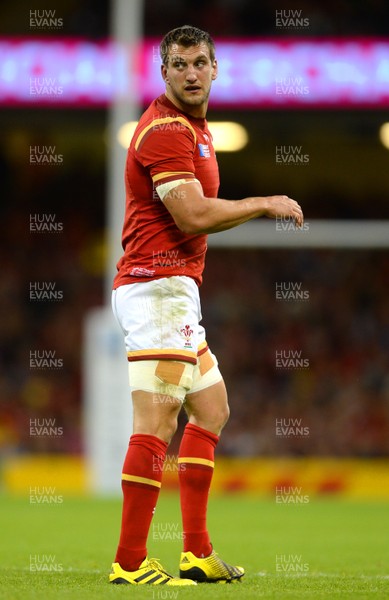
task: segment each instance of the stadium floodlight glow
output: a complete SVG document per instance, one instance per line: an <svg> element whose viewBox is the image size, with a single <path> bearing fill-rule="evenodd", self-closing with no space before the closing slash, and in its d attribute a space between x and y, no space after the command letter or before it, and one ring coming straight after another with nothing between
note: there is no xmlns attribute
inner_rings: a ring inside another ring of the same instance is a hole
<svg viewBox="0 0 389 600"><path fill-rule="evenodd" d="M208 125L213 137L213 144L215 151L224 152L232 152L239 151L247 145L248 141L248 134L246 129L240 124L236 122L227 121L225 122L210 122Z"/></svg>
<svg viewBox="0 0 389 600"><path fill-rule="evenodd" d="M122 147L126 149L129 147L131 140L136 128L138 121L130 121L123 124L119 129L117 135L117 139L119 143Z"/></svg>
<svg viewBox="0 0 389 600"><path fill-rule="evenodd" d="M248 134L246 129L240 124L236 122L227 121L225 122L209 122L208 125L213 137L213 144L215 151L222 152L230 152L239 151L247 145L248 141ZM119 143L123 148L127 149L129 146L136 127L138 123L137 121L131 121L123 124L119 129L117 135L117 139Z"/></svg>
<svg viewBox="0 0 389 600"><path fill-rule="evenodd" d="M389 122L385 122L387 123L382 124L379 131L379 137L381 142L385 148L389 149Z"/></svg>

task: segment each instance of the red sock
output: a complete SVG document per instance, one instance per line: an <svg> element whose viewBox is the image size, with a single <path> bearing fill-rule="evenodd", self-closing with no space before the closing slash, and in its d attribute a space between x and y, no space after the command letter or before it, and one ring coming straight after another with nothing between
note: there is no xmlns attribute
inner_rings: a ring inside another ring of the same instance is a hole
<svg viewBox="0 0 389 600"><path fill-rule="evenodd" d="M179 471L180 497L184 536L184 552L191 551L196 557L206 557L213 551L206 525L206 519L208 496L214 468L214 449L218 441L218 436L195 425L188 423L185 428L179 451L178 461L180 466Z"/></svg>
<svg viewBox="0 0 389 600"><path fill-rule="evenodd" d="M155 436L143 434L133 434L130 439L130 443L124 462L122 478L123 503L121 533L115 560L124 570L131 571L137 570L147 555L146 543L151 522L157 502L162 480L162 470L168 444Z"/></svg>

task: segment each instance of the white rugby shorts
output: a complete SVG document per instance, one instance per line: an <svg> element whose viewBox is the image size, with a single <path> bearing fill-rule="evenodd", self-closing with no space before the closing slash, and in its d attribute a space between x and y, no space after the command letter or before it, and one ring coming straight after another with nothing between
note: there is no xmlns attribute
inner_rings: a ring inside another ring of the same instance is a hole
<svg viewBox="0 0 389 600"><path fill-rule="evenodd" d="M216 357L209 351L205 336L205 330L200 324L202 316L198 287L192 278L184 276L174 276L120 286L112 292L112 304L113 312L124 334L128 362L144 360L163 360L182 361L194 365L193 384L189 392L197 391L220 381L222 377L217 367ZM212 369L207 378L204 374Z"/></svg>

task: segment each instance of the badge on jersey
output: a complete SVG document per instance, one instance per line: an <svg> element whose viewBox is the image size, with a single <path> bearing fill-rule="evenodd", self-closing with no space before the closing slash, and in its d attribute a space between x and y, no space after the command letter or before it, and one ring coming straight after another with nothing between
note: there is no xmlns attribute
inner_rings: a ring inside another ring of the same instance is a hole
<svg viewBox="0 0 389 600"><path fill-rule="evenodd" d="M198 144L199 150L199 152L201 157L210 158L210 150L208 144Z"/></svg>

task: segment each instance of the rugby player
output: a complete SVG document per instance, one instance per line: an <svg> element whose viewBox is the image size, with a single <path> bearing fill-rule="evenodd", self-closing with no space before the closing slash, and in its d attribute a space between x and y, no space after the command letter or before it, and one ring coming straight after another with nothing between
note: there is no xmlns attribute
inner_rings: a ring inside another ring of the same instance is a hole
<svg viewBox="0 0 389 600"><path fill-rule="evenodd" d="M154 100L141 117L129 147L125 169L126 203L122 242L124 253L119 262L112 298L113 311L123 331L129 364L129 378L133 407L133 429L124 463L122 477L123 505L120 539L109 580L113 583L134 584L194 585L198 582L229 582L240 579L245 573L242 567L229 565L218 556L212 546L206 524L207 503L214 465L214 451L229 414L226 389L215 357L208 347L201 321L199 293L207 245L207 235L229 229L257 217L291 217L299 227L303 225L303 213L298 203L286 196L254 197L233 201L218 198L219 178L217 163L206 116L211 85L217 77L217 64L213 40L207 32L185 25L168 32L160 44L162 78L165 83L165 93ZM177 417L183 405L188 418L179 449L178 469L184 545L179 566L179 577L170 576L158 561L147 557L147 537L161 486L163 465L169 443L177 428Z"/></svg>

